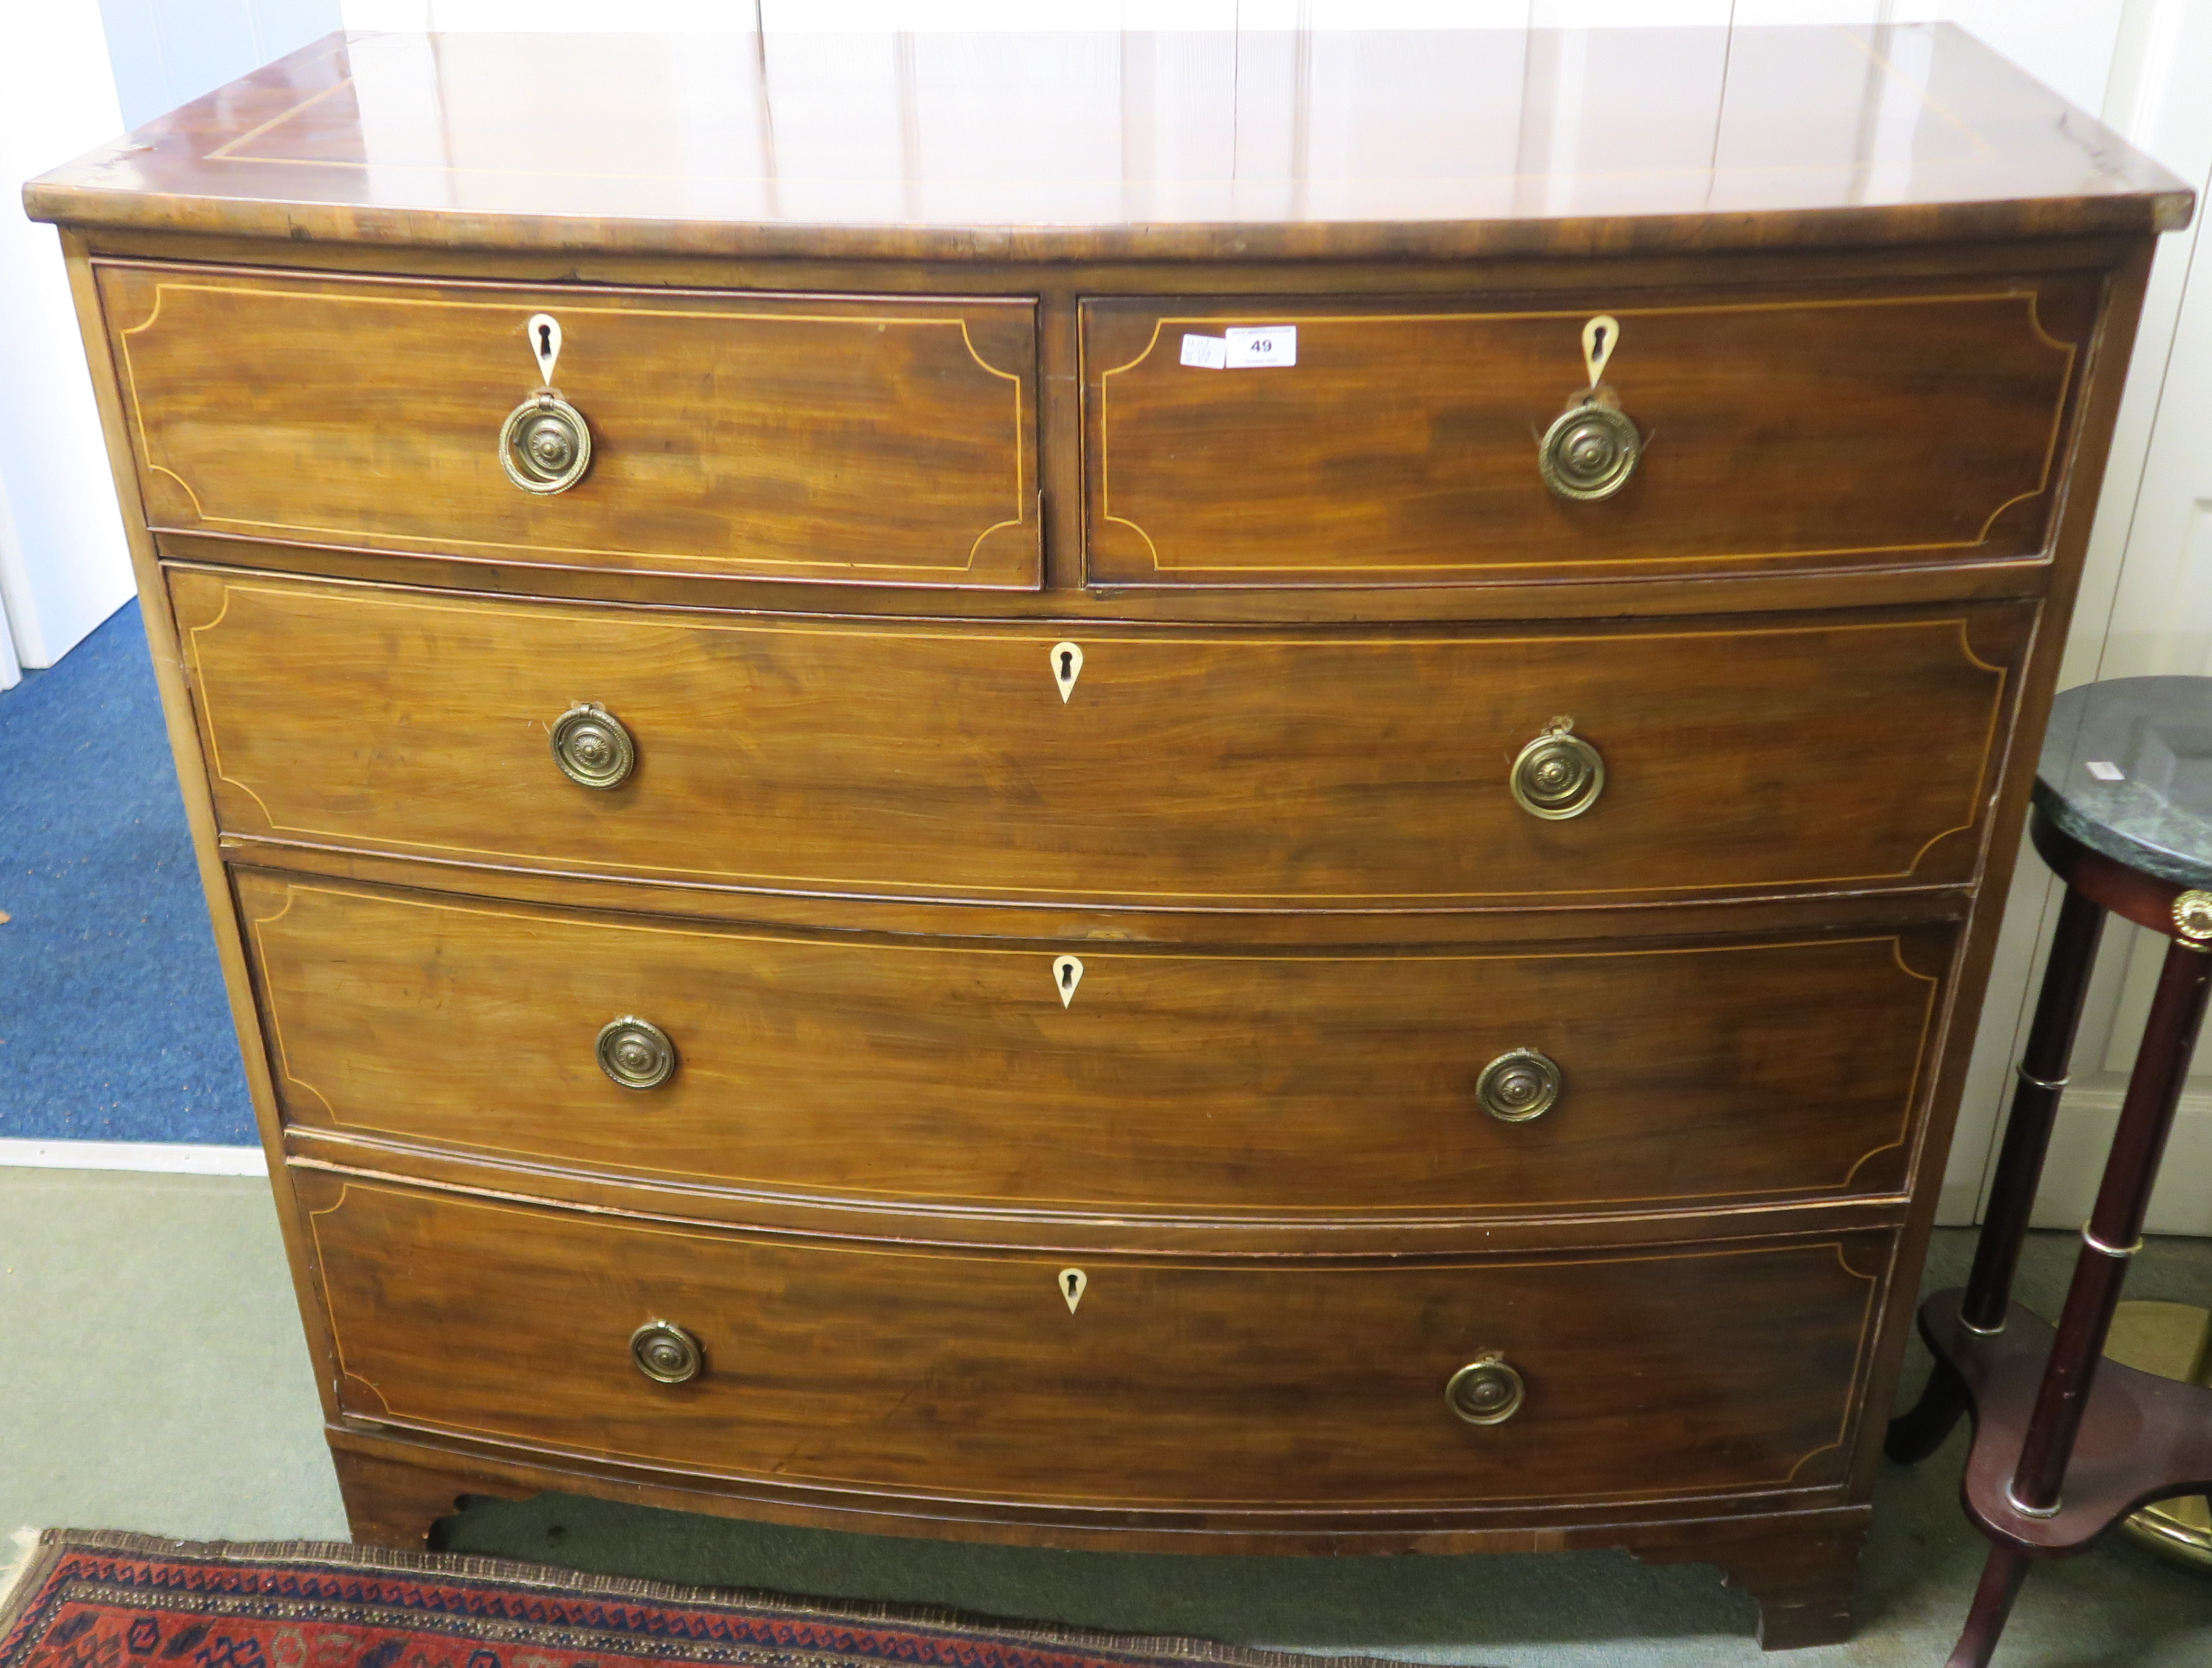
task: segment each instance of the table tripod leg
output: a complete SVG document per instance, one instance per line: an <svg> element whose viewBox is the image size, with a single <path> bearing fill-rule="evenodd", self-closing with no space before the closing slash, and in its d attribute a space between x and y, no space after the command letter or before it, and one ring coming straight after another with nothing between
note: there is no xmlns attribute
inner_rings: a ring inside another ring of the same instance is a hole
<svg viewBox="0 0 2212 1668"><path fill-rule="evenodd" d="M1942 1446L1968 1407L1967 1392L1955 1369L1946 1360L1936 1360L1920 1396L1911 1409L1892 1420L1886 1435L1883 1451L1888 1459L1899 1464L1913 1465L1929 1457Z"/></svg>
<svg viewBox="0 0 2212 1668"><path fill-rule="evenodd" d="M1964 1629L1944 1668L1987 1668L2020 1591L2031 1559L2018 1547L2002 1543L1992 1545Z"/></svg>

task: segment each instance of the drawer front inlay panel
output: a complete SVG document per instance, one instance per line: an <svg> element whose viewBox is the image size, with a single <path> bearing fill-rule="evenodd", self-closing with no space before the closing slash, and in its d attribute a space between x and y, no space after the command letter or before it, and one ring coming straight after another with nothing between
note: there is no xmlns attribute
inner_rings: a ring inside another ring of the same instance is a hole
<svg viewBox="0 0 2212 1668"><path fill-rule="evenodd" d="M2040 549L2079 347L2045 331L2044 312L2070 335L2087 327L2094 288L2073 280L1983 286L1966 293L1819 300L1759 296L1666 304L1600 298L1571 312L1255 303L1231 314L1219 303L1102 300L1085 304L1091 579L1119 584L1302 584L1730 572L2014 555ZM1603 379L1647 441L1627 486L1603 502L1564 502L1547 488L1538 471L1538 437L1587 386L1581 333L1597 313L1619 325ZM1295 366L1224 373L1182 362L1185 336L1279 323L1297 328Z"/></svg>
<svg viewBox="0 0 2212 1668"><path fill-rule="evenodd" d="M766 1480L1069 1505L1441 1505L1645 1497L1834 1484L1843 1478L1850 1399L1891 1236L1886 1230L1806 1240L1403 1265L1120 1259L1083 1253L1079 1305L1062 1295L1066 1254L929 1253L866 1243L779 1242L705 1230L647 1227L301 1172L348 1413L465 1434ZM1526 1404L1507 1423L1480 1428L1453 1416L1443 1389L1457 1368L1498 1350L1526 1380ZM656 1319L682 1327L702 1347L704 1370L687 1384L654 1384L630 1363L630 1335Z"/></svg>
<svg viewBox="0 0 2212 1668"><path fill-rule="evenodd" d="M101 294L154 526L431 555L726 576L1029 588L1039 579L1034 309L1029 301L763 295L360 280L112 264L100 268ZM592 463L579 484L548 497L518 489L500 461L501 422L539 384L526 326L541 312L562 330L556 382L591 428Z"/></svg>
<svg viewBox="0 0 2212 1668"><path fill-rule="evenodd" d="M2008 675L1988 658L2016 652L2026 610L1774 626L1734 623L1517 633L1086 634L1079 681L1065 701L1054 680L1066 625L856 626L484 601L178 570L172 580L222 819L230 832L474 861L836 892L1242 906L1690 892L1746 887L1956 882L1971 876ZM1561 715L1603 754L1605 789L1584 815L1547 822L1520 809L1508 784L1517 753ZM554 763L548 728L580 701L604 706L635 739L635 768L612 790L578 787Z"/></svg>
<svg viewBox="0 0 2212 1668"><path fill-rule="evenodd" d="M1054 951L950 941L854 943L586 914L241 871L238 881L290 1121L343 1132L623 1173L856 1195L1163 1210L1638 1208L1897 1191L1949 936L1945 930L1686 949L1609 948L1581 953L1133 954L1083 943L1073 1000L1060 1001ZM1540 1048L1565 1073L1559 1104L1524 1124L1484 1115L1475 1093L1486 1062L1522 1046ZM643 1094L611 1083L592 1052L601 1027L630 1014L665 1031L681 1062L667 1082Z"/></svg>

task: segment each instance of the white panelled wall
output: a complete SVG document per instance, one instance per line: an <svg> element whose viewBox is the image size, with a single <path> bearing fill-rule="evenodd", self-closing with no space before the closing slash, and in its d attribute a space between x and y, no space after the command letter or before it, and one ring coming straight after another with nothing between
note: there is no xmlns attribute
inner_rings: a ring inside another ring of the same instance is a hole
<svg viewBox="0 0 2212 1668"><path fill-rule="evenodd" d="M1960 22L2203 190L2212 173L2212 0L35 0L0 19L0 158L18 180L106 139L122 115L137 122L337 26L353 30L577 30L846 33L981 29L1236 30L1474 27ZM2163 670L2212 673L2212 277L2192 272L2196 227L2165 240L2154 270L2062 683ZM0 214L0 599L24 664L48 664L124 598L129 575L52 231L22 221L19 207ZM1943 1221L1976 1217L2056 903L2039 860L2026 854L2008 913L1943 1195ZM2084 1216L2155 961L2134 929L2114 927L2107 940L2046 1185L2044 1220L2072 1227ZM2212 1234L2212 1058L2187 1102L2151 1222L2154 1230ZM1242 104L1295 97L1290 81L1261 73L1243 83ZM887 88L895 82L890 39L853 45L884 55ZM0 688L12 681L8 630L0 630Z"/></svg>
<svg viewBox="0 0 2212 1668"><path fill-rule="evenodd" d="M337 0L98 0L106 27L109 56L125 126L137 126L289 52L343 27Z"/></svg>
<svg viewBox="0 0 2212 1668"><path fill-rule="evenodd" d="M2212 271L2199 259L2212 163L2212 0L2130 0L2124 11L2102 108L2105 119L2197 188L2200 212L2190 229L2161 240L2107 472L2060 685L2169 672L2212 676ZM2107 926L2035 1216L2039 1226L2074 1228L2087 1217L2166 939L2117 921ZM1998 1134L2057 913L2057 890L2032 851L2023 852L1987 999L1945 1191L1942 1220L1972 1221L1984 1202ZM2200 1054L2149 1211L2149 1231L2212 1235L2212 1056Z"/></svg>
<svg viewBox="0 0 2212 1668"><path fill-rule="evenodd" d="M25 218L16 191L19 183L341 25L337 0L25 0L0 8L0 689L17 682L17 667L50 667L131 596L133 583L88 371L54 228Z"/></svg>
<svg viewBox="0 0 2212 1668"><path fill-rule="evenodd" d="M9 196L0 206L0 608L8 649L0 654L0 685L16 682L16 665L49 666L131 594L131 578L91 387L54 229L27 220L14 189L21 179L113 137L121 123L96 0L40 0L0 12L0 173Z"/></svg>

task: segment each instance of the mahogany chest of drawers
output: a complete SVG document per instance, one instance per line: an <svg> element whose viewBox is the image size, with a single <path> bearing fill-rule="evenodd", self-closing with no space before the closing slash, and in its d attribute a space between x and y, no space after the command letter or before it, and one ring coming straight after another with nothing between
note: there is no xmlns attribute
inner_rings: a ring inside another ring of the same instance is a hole
<svg viewBox="0 0 2212 1668"><path fill-rule="evenodd" d="M2154 236L2190 211L2179 185L1952 29L1403 36L749 39L333 36L29 187L32 212L61 224L347 1506L362 1539L416 1545L459 1495L557 1489L797 1523L1076 1546L1291 1553L1609 1547L1717 1565L1759 1598L1770 1647L1838 1638L1961 1074Z"/></svg>

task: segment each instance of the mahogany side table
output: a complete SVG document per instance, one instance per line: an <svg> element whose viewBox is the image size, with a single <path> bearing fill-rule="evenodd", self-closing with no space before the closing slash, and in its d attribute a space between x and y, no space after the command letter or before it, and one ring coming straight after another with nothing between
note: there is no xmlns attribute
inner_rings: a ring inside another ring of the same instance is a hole
<svg viewBox="0 0 2212 1668"><path fill-rule="evenodd" d="M1950 1668L1985 1668L2032 1560L2080 1553L2119 1519L2155 1500L2205 1491L2212 1483L2212 1392L2101 1359L2212 988L2212 678L2160 676L2079 687L2056 698L2033 792L2031 837L2067 888L2007 1126L1990 1206L1967 1286L1930 1296L1919 1323L1937 1363L1919 1404L1891 1425L1886 1451L1904 1464L1927 1457L1969 1410L1976 1428L1962 1492L1967 1513L1993 1545ZM2076 1268L2056 1331L2009 1299L2103 924L2110 913L2164 933L2171 941Z"/></svg>

